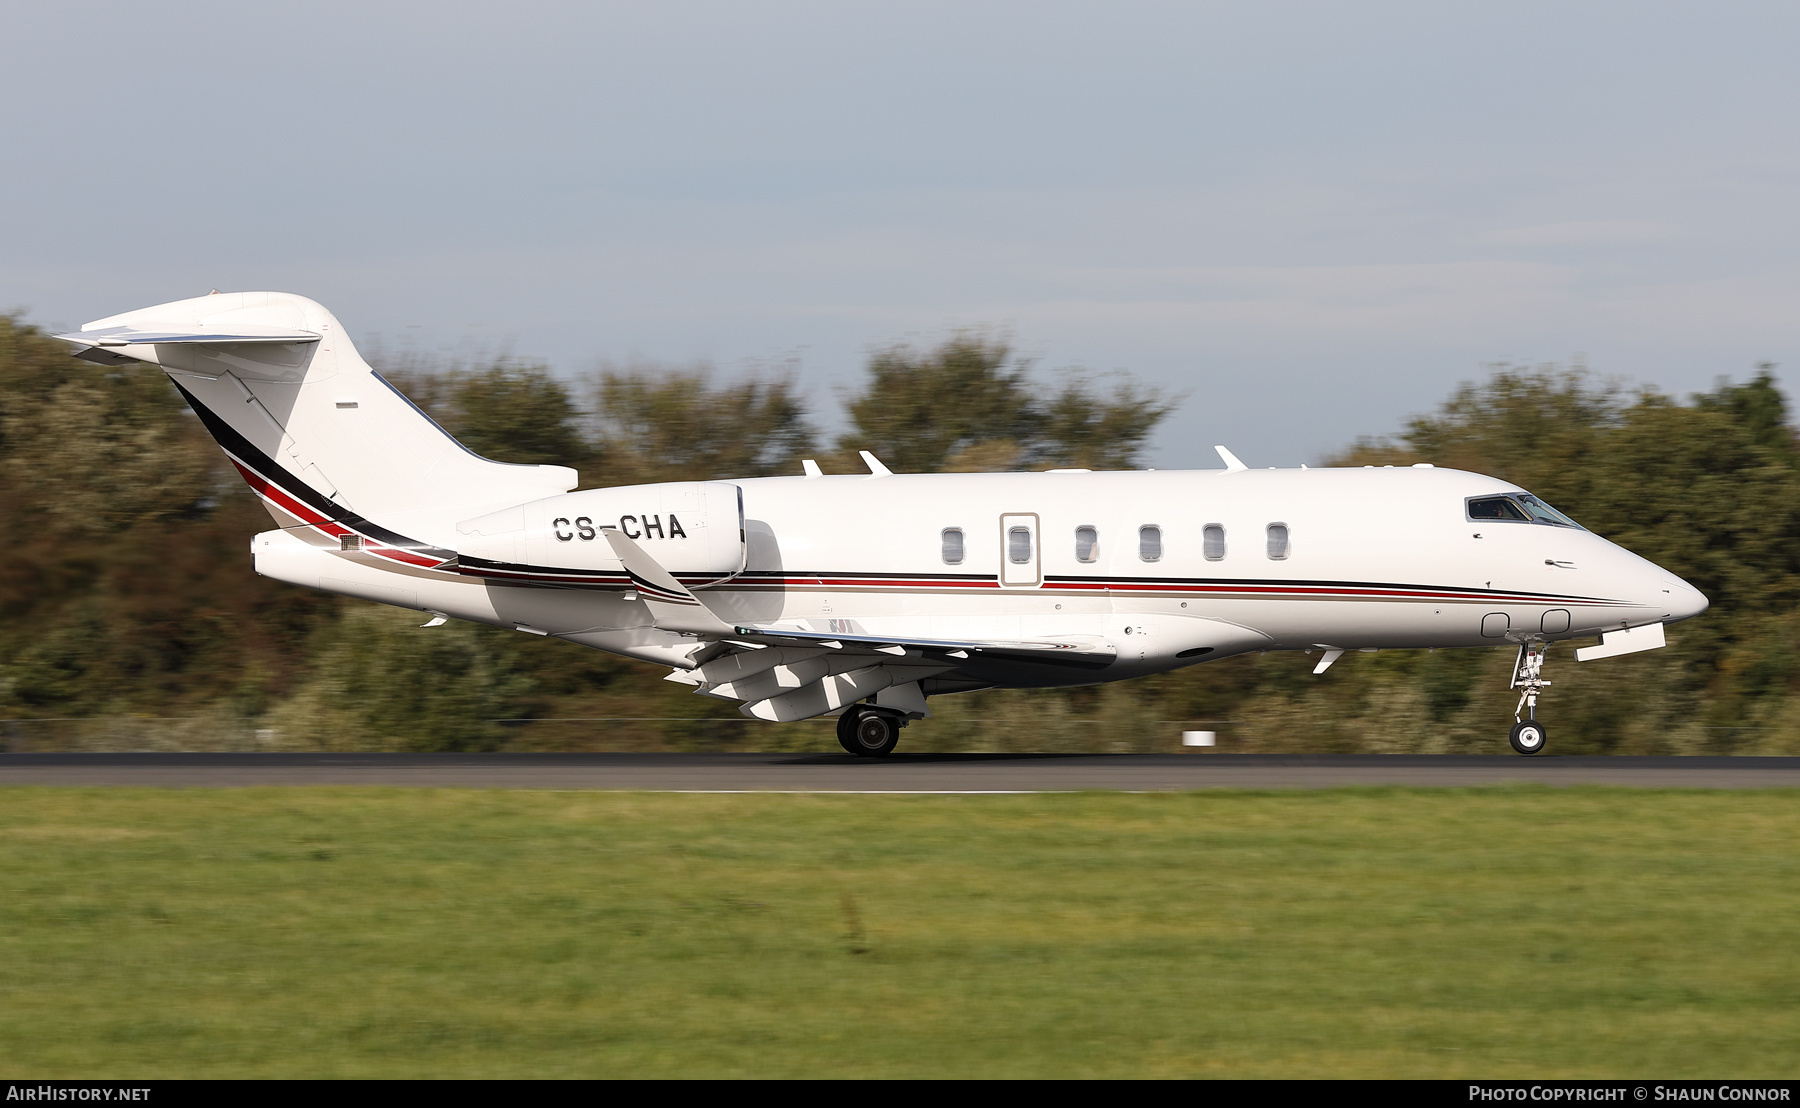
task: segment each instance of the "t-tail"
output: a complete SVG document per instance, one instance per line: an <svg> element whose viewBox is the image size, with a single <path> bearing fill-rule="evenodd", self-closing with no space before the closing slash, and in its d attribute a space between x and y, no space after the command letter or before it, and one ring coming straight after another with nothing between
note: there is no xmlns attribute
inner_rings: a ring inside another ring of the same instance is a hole
<svg viewBox="0 0 1800 1108"><path fill-rule="evenodd" d="M76 356L106 365L138 360L162 367L281 527L309 534L314 543L374 541L415 548L416 565L454 556L431 540L451 541L453 520L571 490L578 483L576 471L563 466L506 464L485 459L466 449L364 362L334 316L313 300L284 292L215 293L100 319L60 338L80 346Z"/></svg>

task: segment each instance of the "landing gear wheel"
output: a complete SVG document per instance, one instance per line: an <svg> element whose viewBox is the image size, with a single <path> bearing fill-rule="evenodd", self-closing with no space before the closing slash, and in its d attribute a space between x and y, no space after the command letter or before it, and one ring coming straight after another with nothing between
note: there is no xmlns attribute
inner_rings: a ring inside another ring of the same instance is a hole
<svg viewBox="0 0 1800 1108"><path fill-rule="evenodd" d="M848 754L859 754L854 733L856 724L861 713L858 709L853 707L846 710L839 715L836 722L836 731L838 740L841 746Z"/></svg>
<svg viewBox="0 0 1800 1108"><path fill-rule="evenodd" d="M868 710L856 712L854 725L849 729L851 741L845 744L855 754L866 757L882 757L890 753L897 744L901 724L900 719L888 713Z"/></svg>
<svg viewBox="0 0 1800 1108"><path fill-rule="evenodd" d="M1546 740L1546 733L1542 724L1535 720L1527 720L1515 724L1510 733L1509 738L1510 745L1518 754L1527 756L1539 754L1544 748Z"/></svg>

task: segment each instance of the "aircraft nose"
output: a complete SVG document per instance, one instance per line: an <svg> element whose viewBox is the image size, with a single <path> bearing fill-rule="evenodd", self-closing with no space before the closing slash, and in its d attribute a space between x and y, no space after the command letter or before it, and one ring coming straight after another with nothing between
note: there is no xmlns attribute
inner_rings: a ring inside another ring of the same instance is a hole
<svg viewBox="0 0 1800 1108"><path fill-rule="evenodd" d="M1706 610L1710 605L1709 599L1696 588L1681 579L1671 577L1665 585L1667 594L1664 599L1668 614L1666 622L1674 622L1697 616Z"/></svg>

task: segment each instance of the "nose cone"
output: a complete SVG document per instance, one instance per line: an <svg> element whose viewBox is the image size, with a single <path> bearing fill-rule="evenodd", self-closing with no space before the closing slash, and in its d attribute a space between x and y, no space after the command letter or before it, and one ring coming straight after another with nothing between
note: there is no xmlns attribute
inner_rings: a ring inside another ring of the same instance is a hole
<svg viewBox="0 0 1800 1108"><path fill-rule="evenodd" d="M1678 578L1670 577L1664 587L1666 591L1664 598L1667 614L1665 622L1675 622L1699 615L1709 607L1710 603L1707 597L1691 585Z"/></svg>
<svg viewBox="0 0 1800 1108"><path fill-rule="evenodd" d="M1610 594L1660 622L1673 623L1700 615L1710 606L1710 601L1703 593L1668 569L1606 540L1600 539L1602 545L1593 560L1601 572L1597 580L1604 580Z"/></svg>

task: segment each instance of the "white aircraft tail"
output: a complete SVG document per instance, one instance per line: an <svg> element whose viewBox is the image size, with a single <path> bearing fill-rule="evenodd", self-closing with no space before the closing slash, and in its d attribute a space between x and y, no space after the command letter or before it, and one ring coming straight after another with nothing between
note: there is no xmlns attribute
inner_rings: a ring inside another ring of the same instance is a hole
<svg viewBox="0 0 1800 1108"><path fill-rule="evenodd" d="M404 535L383 533L399 521L428 517L448 521L568 491L578 483L576 471L563 466L501 464L471 453L364 363L333 315L310 299L280 292L209 294L94 321L60 338L83 347L76 356L105 364L134 359L163 367L281 527L301 525L327 537L352 531L398 545Z"/></svg>

